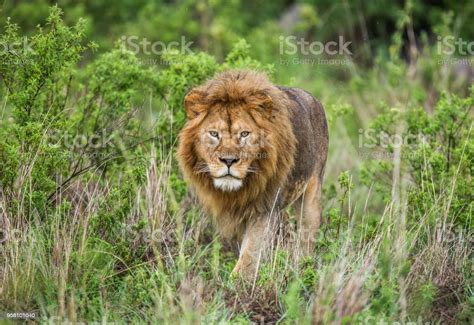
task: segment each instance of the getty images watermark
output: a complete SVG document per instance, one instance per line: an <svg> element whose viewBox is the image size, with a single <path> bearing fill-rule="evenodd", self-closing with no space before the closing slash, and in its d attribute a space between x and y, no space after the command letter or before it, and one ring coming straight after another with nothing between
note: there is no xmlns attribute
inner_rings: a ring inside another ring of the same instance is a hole
<svg viewBox="0 0 474 325"><path fill-rule="evenodd" d="M315 41L310 41L294 36L279 36L279 52L281 57L279 63L282 65L305 64L310 65L320 64L329 65L344 65L349 63L348 59L331 58L331 56L351 56L352 54L349 48L352 42L345 40L343 36L339 36L338 41L329 41L325 42ZM294 56L297 54L303 55L301 57ZM326 55L326 57L321 57L322 53Z"/></svg>

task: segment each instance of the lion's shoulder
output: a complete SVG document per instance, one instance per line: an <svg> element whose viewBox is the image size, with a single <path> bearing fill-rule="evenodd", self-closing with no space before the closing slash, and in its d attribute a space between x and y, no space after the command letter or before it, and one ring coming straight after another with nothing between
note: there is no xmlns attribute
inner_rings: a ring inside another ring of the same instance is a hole
<svg viewBox="0 0 474 325"><path fill-rule="evenodd" d="M279 90L285 93L288 98L291 123L297 143L295 154L295 165L290 176L290 182L299 182L300 180L309 179L314 173L321 174L326 160L328 147L328 128L324 108L320 102L312 95L303 89L290 87L278 86Z"/></svg>

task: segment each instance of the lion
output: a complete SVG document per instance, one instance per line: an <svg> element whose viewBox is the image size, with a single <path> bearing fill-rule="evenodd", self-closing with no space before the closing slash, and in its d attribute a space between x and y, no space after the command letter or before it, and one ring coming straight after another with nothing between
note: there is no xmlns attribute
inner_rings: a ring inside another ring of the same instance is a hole
<svg viewBox="0 0 474 325"><path fill-rule="evenodd" d="M321 193L329 140L327 123L324 109L320 102L307 92L301 89L273 85L264 73L251 70L229 70L221 73L205 83L189 91L183 99L187 120L180 133L177 155L180 167L186 180L190 184L204 211L210 215L221 236L240 243L239 257L234 269L233 274L251 275L255 273L268 245L277 232L276 214L291 204L295 207L300 248L306 256L312 251L321 220Z"/></svg>

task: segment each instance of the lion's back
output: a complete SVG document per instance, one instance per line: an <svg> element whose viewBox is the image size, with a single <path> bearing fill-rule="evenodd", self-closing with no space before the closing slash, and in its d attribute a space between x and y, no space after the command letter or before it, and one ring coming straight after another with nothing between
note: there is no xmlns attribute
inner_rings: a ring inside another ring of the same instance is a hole
<svg viewBox="0 0 474 325"><path fill-rule="evenodd" d="M295 164L289 179L290 183L298 183L308 180L311 176L316 175L322 178L327 157L328 145L328 128L324 109L320 102L307 92L299 88L277 87L282 91L286 93L290 101L291 122L295 136L297 140L297 145L295 157Z"/></svg>

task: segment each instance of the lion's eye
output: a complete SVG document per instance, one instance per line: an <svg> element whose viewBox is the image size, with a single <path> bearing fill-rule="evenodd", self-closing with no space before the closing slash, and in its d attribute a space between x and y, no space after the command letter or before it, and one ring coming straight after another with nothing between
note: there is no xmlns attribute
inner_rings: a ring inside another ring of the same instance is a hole
<svg viewBox="0 0 474 325"><path fill-rule="evenodd" d="M246 131L244 131L240 133L240 137L243 138L247 138L245 137L249 136L250 132Z"/></svg>
<svg viewBox="0 0 474 325"><path fill-rule="evenodd" d="M219 138L219 135L217 131L209 131L209 133L212 137L217 138Z"/></svg>

